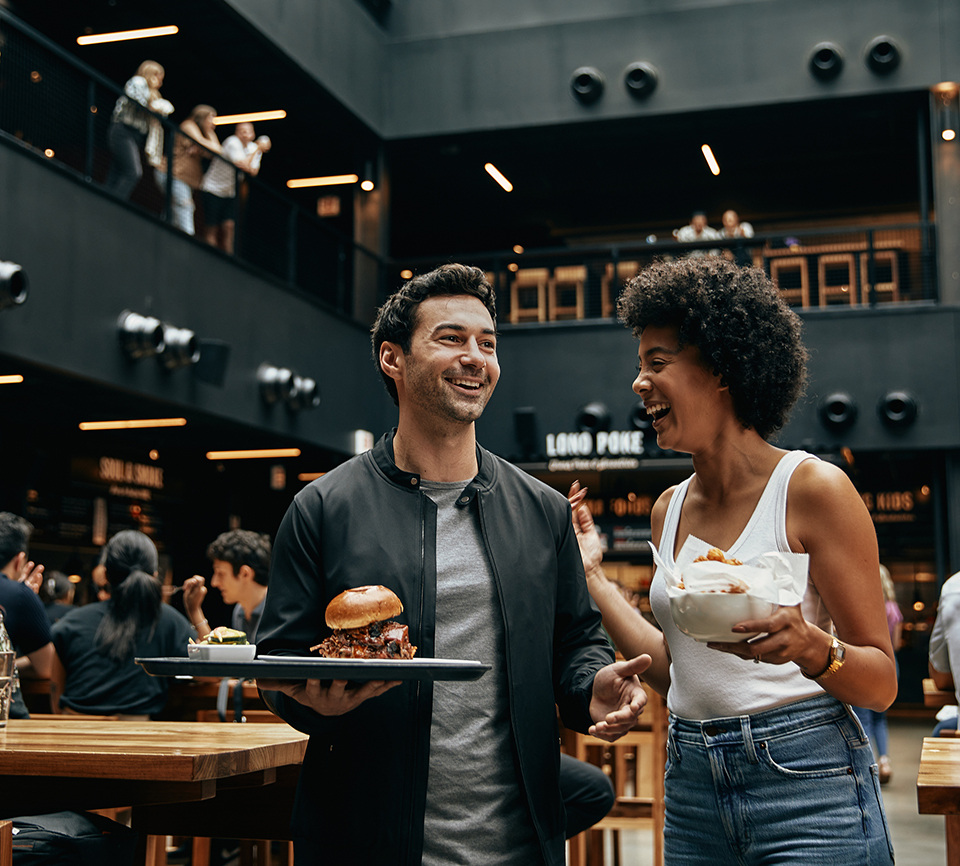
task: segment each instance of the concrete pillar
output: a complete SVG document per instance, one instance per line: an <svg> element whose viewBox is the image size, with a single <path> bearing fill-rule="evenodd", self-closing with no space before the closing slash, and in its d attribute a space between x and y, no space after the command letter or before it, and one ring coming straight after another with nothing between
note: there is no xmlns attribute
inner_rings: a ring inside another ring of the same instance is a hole
<svg viewBox="0 0 960 866"><path fill-rule="evenodd" d="M937 251L940 300L943 304L960 305L960 113L958 109L958 92L960 85L949 81L934 88L931 94L931 138L934 202L937 230ZM942 134L946 128L953 131L954 138L945 140Z"/></svg>

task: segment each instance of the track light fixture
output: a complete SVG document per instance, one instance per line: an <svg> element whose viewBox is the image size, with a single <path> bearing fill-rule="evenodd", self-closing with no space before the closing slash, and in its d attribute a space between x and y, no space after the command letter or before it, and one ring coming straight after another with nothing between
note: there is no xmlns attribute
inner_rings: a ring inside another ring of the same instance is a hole
<svg viewBox="0 0 960 866"><path fill-rule="evenodd" d="M319 385L313 378L302 377L289 368L279 367L264 361L257 370L257 379L262 399L268 406L282 401L293 411L316 408L320 403Z"/></svg>
<svg viewBox="0 0 960 866"><path fill-rule="evenodd" d="M158 353L158 359L162 366L171 371L197 363L200 357L200 347L195 333L191 330L184 328L178 328L164 323L162 327L164 348Z"/></svg>
<svg viewBox="0 0 960 866"><path fill-rule="evenodd" d="M0 261L0 310L23 304L26 300L29 292L29 285L27 276L20 265L12 262Z"/></svg>
<svg viewBox="0 0 960 866"><path fill-rule="evenodd" d="M131 360L154 356L164 350L164 328L160 320L153 317L140 315L126 309L120 315L117 322L117 331L120 347Z"/></svg>
<svg viewBox="0 0 960 866"><path fill-rule="evenodd" d="M191 329L175 327L152 316L144 316L125 309L120 315L117 322L117 332L119 345L130 360L137 360L148 357L156 357L161 366L171 371L198 363L200 356L200 342Z"/></svg>
<svg viewBox="0 0 960 866"><path fill-rule="evenodd" d="M912 425L916 419L918 411L917 403L914 397L906 391L891 391L882 396L878 404L878 412L883 423L891 429L904 429Z"/></svg>

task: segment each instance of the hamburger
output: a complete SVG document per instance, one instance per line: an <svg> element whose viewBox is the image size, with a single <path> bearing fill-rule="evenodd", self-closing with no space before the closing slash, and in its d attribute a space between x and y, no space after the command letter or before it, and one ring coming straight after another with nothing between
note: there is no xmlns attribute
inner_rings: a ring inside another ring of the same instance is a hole
<svg viewBox="0 0 960 866"><path fill-rule="evenodd" d="M331 600L325 610L325 624L334 631L327 639L310 649L328 658L412 659L417 648L409 643L408 627L393 620L404 610L401 601L391 590L381 585L371 585L346 590Z"/></svg>

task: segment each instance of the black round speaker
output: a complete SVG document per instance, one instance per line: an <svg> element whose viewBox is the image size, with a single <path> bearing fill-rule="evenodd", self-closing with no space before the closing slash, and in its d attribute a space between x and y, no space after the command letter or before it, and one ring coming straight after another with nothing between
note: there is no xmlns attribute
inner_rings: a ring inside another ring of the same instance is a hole
<svg viewBox="0 0 960 866"><path fill-rule="evenodd" d="M631 426L635 429L646 431L652 428L653 418L647 412L643 403L639 402L631 409L629 417Z"/></svg>
<svg viewBox="0 0 960 866"><path fill-rule="evenodd" d="M636 98L641 99L650 95L656 88L659 78L658 70L652 64L641 61L630 64L624 72L624 83L629 94Z"/></svg>
<svg viewBox="0 0 960 866"><path fill-rule="evenodd" d="M574 71L571 81L571 87L574 97L583 104L591 104L599 100L603 93L604 87L604 81L600 72L592 67L581 67Z"/></svg>
<svg viewBox="0 0 960 866"><path fill-rule="evenodd" d="M843 430L851 426L856 420L858 412L857 406L850 396L842 391L830 394L821 401L818 412L822 423L828 428L835 431Z"/></svg>
<svg viewBox="0 0 960 866"><path fill-rule="evenodd" d="M918 410L916 400L909 393L902 391L892 391L885 394L878 403L878 413L883 423L890 428L903 429L913 424L916 419Z"/></svg>
<svg viewBox="0 0 960 866"><path fill-rule="evenodd" d="M839 75L842 70L844 61L842 51L836 44L829 42L821 42L814 46L809 61L810 70L813 75L821 80L830 80Z"/></svg>
<svg viewBox="0 0 960 866"><path fill-rule="evenodd" d="M576 426L578 431L595 433L599 431L609 431L611 419L609 410L606 405L600 402L590 402L579 409L576 418Z"/></svg>
<svg viewBox="0 0 960 866"><path fill-rule="evenodd" d="M875 39L871 39L864 54L864 59L871 70L881 75L891 72L900 65L900 46L888 36L879 36Z"/></svg>

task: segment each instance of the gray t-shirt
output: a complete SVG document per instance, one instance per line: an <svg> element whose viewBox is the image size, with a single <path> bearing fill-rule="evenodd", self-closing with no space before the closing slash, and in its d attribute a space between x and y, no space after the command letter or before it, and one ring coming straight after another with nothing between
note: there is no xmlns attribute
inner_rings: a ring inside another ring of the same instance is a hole
<svg viewBox="0 0 960 866"><path fill-rule="evenodd" d="M503 620L492 571L480 533L476 503L460 508L455 503L468 482L447 483L421 481L421 488L438 506L437 541L436 658L474 659L492 665L492 669L474 682L435 682L426 806L423 866L450 866L457 863L473 866L528 866L542 864L542 854L518 777L509 715Z"/></svg>

